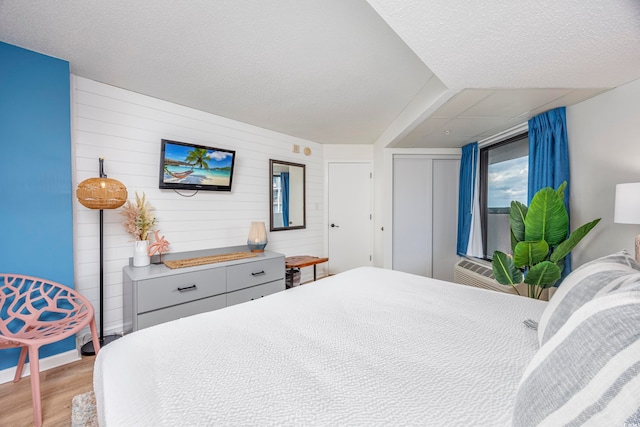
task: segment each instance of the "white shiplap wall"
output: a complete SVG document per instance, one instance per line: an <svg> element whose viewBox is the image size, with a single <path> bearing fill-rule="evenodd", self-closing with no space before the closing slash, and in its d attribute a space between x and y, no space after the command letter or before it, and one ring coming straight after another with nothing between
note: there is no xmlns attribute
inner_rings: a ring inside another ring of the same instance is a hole
<svg viewBox="0 0 640 427"><path fill-rule="evenodd" d="M157 227L171 244L171 252L239 245L245 245L251 221L260 220L269 225L269 158L306 164L306 183L307 229L268 233L269 242L267 249L285 254L325 256L323 208L324 198L324 179L322 145L316 143L267 130L72 75L72 133L74 186L85 179L98 176L98 157L105 157L105 174L126 184L130 200L135 200L135 192L144 193L156 212L159 222ZM183 197L171 190L158 190L160 151L160 143L163 138L235 150L237 155L232 192L200 192L192 197ZM105 331L110 333L122 331L122 267L127 264L133 250L130 236L125 232L119 210L104 211L104 272L105 294L104 313ZM99 213L85 208L76 201L74 205L74 239L75 287L91 300L97 311L99 303ZM305 269L302 280L311 280L313 269ZM293 153L293 144L300 145L300 154ZM313 151L309 157L301 153L308 147ZM327 264L317 266L320 276Z"/></svg>

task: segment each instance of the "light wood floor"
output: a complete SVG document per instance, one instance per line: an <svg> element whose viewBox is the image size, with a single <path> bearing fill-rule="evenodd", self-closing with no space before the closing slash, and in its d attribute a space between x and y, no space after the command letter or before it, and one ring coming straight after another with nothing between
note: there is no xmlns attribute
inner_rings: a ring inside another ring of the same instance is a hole
<svg viewBox="0 0 640 427"><path fill-rule="evenodd" d="M71 427L71 403L73 396L93 390L93 368L95 356L83 356L82 360L41 372L40 376L42 399L43 427ZM33 413L30 382L30 377L26 376L17 383L10 382L0 385L0 427L22 427L33 426Z"/></svg>

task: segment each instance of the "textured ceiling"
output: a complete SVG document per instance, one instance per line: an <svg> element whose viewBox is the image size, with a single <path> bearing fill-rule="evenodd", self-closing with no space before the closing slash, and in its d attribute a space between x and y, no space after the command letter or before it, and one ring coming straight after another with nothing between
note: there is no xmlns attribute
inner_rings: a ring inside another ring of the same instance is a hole
<svg viewBox="0 0 640 427"><path fill-rule="evenodd" d="M441 1L409 0L370 0L369 2L434 73L450 88L456 90L467 88L569 88L612 87L640 78L640 2L636 0L612 0L608 1L582 0L546 1L514 0L486 0L473 2L462 0Z"/></svg>
<svg viewBox="0 0 640 427"><path fill-rule="evenodd" d="M457 147L523 122L536 112L562 105L570 105L640 77L640 3L635 0L546 2L496 1L318 0L292 1L229 0L176 2L169 0L59 0L55 2L28 2L20 0L0 0L0 41L68 60L73 74L251 124L322 143L354 143L404 147Z"/></svg>

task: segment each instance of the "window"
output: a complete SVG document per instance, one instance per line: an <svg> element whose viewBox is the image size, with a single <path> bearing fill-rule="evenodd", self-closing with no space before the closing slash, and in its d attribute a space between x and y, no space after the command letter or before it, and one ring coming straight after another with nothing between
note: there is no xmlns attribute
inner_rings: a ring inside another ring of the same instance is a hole
<svg viewBox="0 0 640 427"><path fill-rule="evenodd" d="M272 227L283 227L282 220L282 180L280 175L272 175L272 210L274 214L281 214L274 216Z"/></svg>
<svg viewBox="0 0 640 427"><path fill-rule="evenodd" d="M480 202L483 237L483 248L487 258L491 259L494 251L499 250L508 254L512 252L509 218L510 207L511 201L518 201L528 205L528 155L529 147L528 134L524 133L480 150Z"/></svg>

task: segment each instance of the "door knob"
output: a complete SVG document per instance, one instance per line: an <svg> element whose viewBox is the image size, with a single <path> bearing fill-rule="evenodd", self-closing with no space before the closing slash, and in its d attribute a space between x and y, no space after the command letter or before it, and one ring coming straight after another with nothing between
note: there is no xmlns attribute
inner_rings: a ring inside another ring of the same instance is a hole
<svg viewBox="0 0 640 427"><path fill-rule="evenodd" d="M330 225L333 229L334 227L339 228L339 226L332 223L332 224Z"/></svg>

